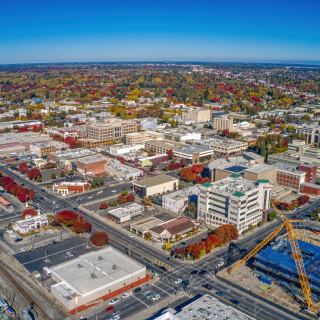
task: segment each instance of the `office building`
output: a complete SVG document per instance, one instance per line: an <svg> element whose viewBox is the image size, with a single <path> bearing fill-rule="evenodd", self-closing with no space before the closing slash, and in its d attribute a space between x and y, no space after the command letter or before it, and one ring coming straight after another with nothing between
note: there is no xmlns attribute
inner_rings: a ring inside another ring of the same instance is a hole
<svg viewBox="0 0 320 320"><path fill-rule="evenodd" d="M288 165L281 163L276 163L272 164L277 168L277 183L280 185L286 186L298 191L300 190L300 185L305 182L306 174L306 172L301 170L297 169L297 166Z"/></svg>
<svg viewBox="0 0 320 320"><path fill-rule="evenodd" d="M209 109L199 109L189 108L182 111L182 120L187 121L192 121L197 123L202 122L209 122L211 119L211 110Z"/></svg>
<svg viewBox="0 0 320 320"><path fill-rule="evenodd" d="M173 151L182 147L186 145L183 143L170 140L149 140L145 142L145 149L155 155L163 154L167 153L167 151L171 150Z"/></svg>
<svg viewBox="0 0 320 320"><path fill-rule="evenodd" d="M178 160L184 159L188 161L189 163L194 164L198 164L202 162L211 160L213 155L213 150L210 148L206 146L200 145L186 145L180 148L172 150L174 155Z"/></svg>
<svg viewBox="0 0 320 320"><path fill-rule="evenodd" d="M199 190L198 194L197 219L203 221L211 228L216 228L225 224L233 224L241 233L251 225L256 225L259 221L267 219L267 215L270 205L270 197L271 185L268 180L260 180L256 183L242 178L240 175L235 174L227 178L214 183L206 183L198 186Z"/></svg>
<svg viewBox="0 0 320 320"><path fill-rule="evenodd" d="M217 130L221 132L224 130L229 130L227 131L232 132L233 130L233 118L228 118L228 116L224 115L224 116L213 117L213 129Z"/></svg>

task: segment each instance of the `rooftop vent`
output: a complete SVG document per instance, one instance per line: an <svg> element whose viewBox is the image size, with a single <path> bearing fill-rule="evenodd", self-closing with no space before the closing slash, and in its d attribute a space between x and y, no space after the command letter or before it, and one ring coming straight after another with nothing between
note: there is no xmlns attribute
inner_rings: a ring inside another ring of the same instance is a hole
<svg viewBox="0 0 320 320"><path fill-rule="evenodd" d="M78 264L78 268L82 268L84 267L80 264Z"/></svg>
<svg viewBox="0 0 320 320"><path fill-rule="evenodd" d="M118 268L117 265L113 265L112 269L113 267L113 270L116 270Z"/></svg>
<svg viewBox="0 0 320 320"><path fill-rule="evenodd" d="M98 259L100 261L102 261L104 258L101 256L99 256Z"/></svg>
<svg viewBox="0 0 320 320"><path fill-rule="evenodd" d="M92 275L91 273L91 278L93 279L98 277L93 273Z"/></svg>

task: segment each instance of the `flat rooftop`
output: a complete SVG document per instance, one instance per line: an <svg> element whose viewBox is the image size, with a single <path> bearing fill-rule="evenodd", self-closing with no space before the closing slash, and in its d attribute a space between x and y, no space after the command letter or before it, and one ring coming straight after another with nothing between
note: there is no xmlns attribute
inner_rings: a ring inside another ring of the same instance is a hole
<svg viewBox="0 0 320 320"><path fill-rule="evenodd" d="M142 187L149 187L156 186L160 184L166 183L174 181L176 181L179 179L166 175L160 175L156 176L140 180L141 181L134 182L134 186L135 185Z"/></svg>
<svg viewBox="0 0 320 320"><path fill-rule="evenodd" d="M302 175L306 173L305 172L297 169L297 166L289 165L290 164L279 163L275 163L273 164L278 170L282 171L286 171L291 173L298 174Z"/></svg>
<svg viewBox="0 0 320 320"><path fill-rule="evenodd" d="M188 188L187 188L170 193L163 196L163 197L175 200L178 200L183 199L192 195L194 195L198 193L198 188L197 186L193 186Z"/></svg>
<svg viewBox="0 0 320 320"><path fill-rule="evenodd" d="M60 158L61 157L75 158L87 156L94 155L96 154L96 152L86 149L85 149L78 148L73 150L59 151L53 153L56 157Z"/></svg>
<svg viewBox="0 0 320 320"><path fill-rule="evenodd" d="M210 138L208 139L202 140L197 143L200 144L208 145L213 146L219 146L229 148L227 147L232 147L244 145L244 144L247 145L247 142L240 141L232 139L222 139L214 138Z"/></svg>
<svg viewBox="0 0 320 320"><path fill-rule="evenodd" d="M206 183L201 186L208 187L210 187L215 191L218 193L222 192L226 192L232 194L239 192L245 195L246 192L257 188L256 183L242 178L238 176L237 178L233 178L229 177L219 181L212 183Z"/></svg>
<svg viewBox="0 0 320 320"><path fill-rule="evenodd" d="M102 157L89 157L91 158L86 158L77 160L77 161L85 164L97 162L102 161L106 161L106 159Z"/></svg>
<svg viewBox="0 0 320 320"><path fill-rule="evenodd" d="M217 320L229 319L230 320L246 320L253 319L240 311L230 306L228 306L221 302L213 296L207 294L202 297L198 299L184 307L181 311L175 314L178 320L182 320L199 319L208 320L212 319Z"/></svg>
<svg viewBox="0 0 320 320"><path fill-rule="evenodd" d="M109 284L135 272L145 269L146 267L116 250L110 247L108 247L100 250L88 253L70 261L53 267L51 269L61 280L75 289L79 294L83 294Z"/></svg>
<svg viewBox="0 0 320 320"><path fill-rule="evenodd" d="M176 142L171 140L167 140L163 139L165 140L150 140L146 141L146 143L151 144L155 146L164 148L177 149L185 145L184 143Z"/></svg>
<svg viewBox="0 0 320 320"><path fill-rule="evenodd" d="M212 151L211 152L213 153L213 150L210 148L206 146L202 145L187 145L175 150L175 152L187 154L199 153Z"/></svg>
<svg viewBox="0 0 320 320"><path fill-rule="evenodd" d="M269 171L273 169L276 169L276 166L272 165L262 164L261 165L257 165L252 167L253 168L248 168L244 171L251 173L256 174L258 174Z"/></svg>

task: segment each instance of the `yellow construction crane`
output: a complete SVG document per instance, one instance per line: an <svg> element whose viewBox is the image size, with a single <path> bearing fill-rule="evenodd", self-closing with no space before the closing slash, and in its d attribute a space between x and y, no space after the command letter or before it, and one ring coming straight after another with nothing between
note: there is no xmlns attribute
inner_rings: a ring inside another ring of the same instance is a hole
<svg viewBox="0 0 320 320"><path fill-rule="evenodd" d="M291 248L298 273L299 279L301 286L309 311L318 314L319 310L317 306L313 304L311 297L311 292L303 261L296 234L291 222L296 222L299 220L292 221L287 219L279 209L272 203L272 205L275 210L284 222L282 225L275 230L267 237L256 247L241 260L236 263L231 269L228 273L231 273L241 266L243 265L259 251L268 243L281 231L284 226L286 226L288 238L291 246Z"/></svg>

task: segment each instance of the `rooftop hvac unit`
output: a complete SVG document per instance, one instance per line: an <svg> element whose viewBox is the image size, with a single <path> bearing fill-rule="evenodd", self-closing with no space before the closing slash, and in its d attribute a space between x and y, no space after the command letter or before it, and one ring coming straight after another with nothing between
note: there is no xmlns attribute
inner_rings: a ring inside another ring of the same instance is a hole
<svg viewBox="0 0 320 320"><path fill-rule="evenodd" d="M117 265L113 265L112 269L113 267L113 270L116 270L118 268Z"/></svg>
<svg viewBox="0 0 320 320"><path fill-rule="evenodd" d="M99 256L98 259L100 261L102 261L104 258L101 256Z"/></svg>

